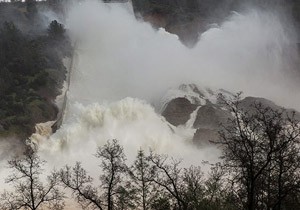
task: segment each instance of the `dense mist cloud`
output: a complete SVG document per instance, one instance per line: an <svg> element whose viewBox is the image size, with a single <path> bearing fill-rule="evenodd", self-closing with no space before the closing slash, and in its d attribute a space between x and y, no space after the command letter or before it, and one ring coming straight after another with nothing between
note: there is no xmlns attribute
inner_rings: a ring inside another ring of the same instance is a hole
<svg viewBox="0 0 300 210"><path fill-rule="evenodd" d="M205 86L227 89L231 91L243 91L247 94L264 97L274 100L278 103L294 107L299 107L295 99L297 95L295 75L295 67L297 59L296 42L296 37L290 25L286 24L282 11L249 8L241 13L234 12L219 26L213 26L201 36L197 45L192 49L187 49L175 36L164 32L163 29L156 31L149 24L136 20L128 8L124 9L122 5L117 4L109 5L91 1L74 8L69 17L69 26L73 36L78 42L78 68L80 72L74 76L72 96L79 101L95 102L119 100L128 96L144 99L151 103L156 103L165 92L171 87L177 86L183 83L193 83ZM285 103L288 99L290 103Z"/></svg>
<svg viewBox="0 0 300 210"><path fill-rule="evenodd" d="M91 170L93 166L86 154L91 153L99 145L103 145L107 139L118 139L125 148L125 152L132 158L138 148L155 148L158 152L171 154L176 157L183 157L189 163L202 161L204 157L214 161L218 155L215 149L209 148L198 150L189 143L193 137L195 129L183 127L176 128L167 123L154 109L150 104L157 104L169 88L178 86L183 83L194 83L204 87L222 88L232 91L238 91L242 90L247 94L266 97L282 104L298 108L297 78L292 74L297 56L293 31L284 25L278 12L252 8L242 13L233 12L231 16L226 19L222 25L213 27L201 35L201 39L193 49L188 49L178 40L177 36L167 33L162 29L158 31L154 29L147 23L136 20L129 5L117 4L109 5L92 1L76 6L70 14L67 24L76 43L75 64L72 74L70 91L68 95L68 107L63 125L57 132L48 139L42 136L33 136L32 141L39 145L40 151L54 162L63 160L67 161L75 161L76 157L89 163ZM57 151L63 151L59 156Z"/></svg>
<svg viewBox="0 0 300 210"><path fill-rule="evenodd" d="M183 83L194 83L203 87L222 88L233 92L243 90L246 95L263 96L285 106L300 108L298 89L298 85L296 37L294 30L282 10L251 7L247 6L238 12L233 12L220 25L212 25L209 30L202 34L199 41L194 48L189 49L181 43L176 35L172 35L161 29L157 31L151 25L140 20L136 20L129 4L105 4L94 1L90 1L74 6L68 17L67 26L76 45L74 61L75 65L72 74L68 105L64 122L60 129L49 138L42 135L34 135L31 139L39 148L39 152L43 158L47 160L51 169L53 165L59 168L65 164L72 164L76 161L82 161L92 176L98 177L98 171L95 166L99 165L94 155L97 146L102 145L109 139L117 138L123 146L130 162L132 161L138 149L142 148L146 150L150 147L160 153L166 153L176 158L184 158L184 164L188 165L192 164L199 165L202 160L215 161L219 155L219 151L215 148L209 147L200 149L196 148L190 143L196 129L182 127L173 127L159 115L151 104L157 104L169 88L176 87Z"/></svg>

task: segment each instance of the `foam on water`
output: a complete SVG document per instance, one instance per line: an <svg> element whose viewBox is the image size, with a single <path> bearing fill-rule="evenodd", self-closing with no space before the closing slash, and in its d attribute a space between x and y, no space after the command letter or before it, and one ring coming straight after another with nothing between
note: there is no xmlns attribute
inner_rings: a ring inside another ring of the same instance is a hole
<svg viewBox="0 0 300 210"><path fill-rule="evenodd" d="M246 95L262 96L274 100L280 104L299 108L297 87L295 77L290 75L294 62L293 58L297 56L294 46L295 42L293 34L280 19L277 12L265 11L253 9L240 14L235 12L219 27L211 28L201 36L199 42L193 49L189 49L182 45L176 36L169 34L162 30L157 31L148 24L136 19L129 8L124 8L118 4L109 5L90 0L74 7L69 16L68 25L72 38L77 41L76 58L76 65L72 74L65 119L60 129L48 138L44 135L34 134L30 140L38 146L40 155L47 160L50 168L81 161L91 174L97 177L100 171L94 169L100 164L93 155L97 147L105 144L108 139L117 139L124 148L129 162L133 160L139 147L147 150L151 148L160 153L165 153L177 158L184 158L184 165L194 164L198 165L204 160L215 161L219 155L217 148L209 147L198 149L191 144L194 130L190 128L185 129L172 126L157 112L161 99L168 89L176 87L184 83L192 83L199 84L204 87L223 88L233 92L243 90Z"/></svg>
<svg viewBox="0 0 300 210"><path fill-rule="evenodd" d="M36 136L31 140L39 146L40 153L52 163L66 163L78 160L85 162L93 169L91 158L97 147L102 145L109 139L118 139L125 149L126 154L131 161L139 148L151 148L160 153L166 153L179 158L184 158L186 163L195 164L200 164L202 160L216 160L219 154L216 149L210 148L197 149L190 143L195 130L190 128L175 128L157 113L163 95L170 89L185 83L192 83L199 84L204 87L223 88L234 92L242 90L248 95L260 96L275 100L279 104L299 107L297 93L293 88L296 83L289 74L293 66L290 58L296 55L294 48L295 41L292 31L282 22L279 12L253 9L241 13L234 13L219 27L211 28L202 35L197 45L192 49L188 49L179 41L178 37L167 33L163 30L155 30L149 24L136 19L129 9L118 4L110 5L94 1L90 1L74 7L69 16L68 25L71 35L77 43L75 66L72 73L70 89L65 119L61 128L53 135L49 139L42 136Z"/></svg>

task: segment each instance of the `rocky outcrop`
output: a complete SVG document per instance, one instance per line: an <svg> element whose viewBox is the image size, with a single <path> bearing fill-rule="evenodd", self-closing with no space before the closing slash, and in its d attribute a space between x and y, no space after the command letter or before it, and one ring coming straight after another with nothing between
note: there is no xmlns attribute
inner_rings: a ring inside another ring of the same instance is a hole
<svg viewBox="0 0 300 210"><path fill-rule="evenodd" d="M188 46L193 46L198 40L200 34L206 30L212 24L218 24L225 19L224 18L229 16L232 11L239 11L243 10L248 6L252 4L265 9L270 9L283 8L287 8L293 20L299 35L300 27L300 14L299 16L300 4L298 0L263 0L265 1L257 0L184 0L132 0L133 7L137 17L142 18L151 23L155 28L163 27L169 32L178 35L181 41Z"/></svg>
<svg viewBox="0 0 300 210"><path fill-rule="evenodd" d="M225 124L226 124L227 121L231 116L230 112L217 105L213 104L206 104L208 105L201 106L198 110L197 115L195 121L193 125L194 128L197 129L194 135L193 139L194 143L202 145L203 144L209 143L209 141L216 141L218 138L218 130L220 129L220 125Z"/></svg>
<svg viewBox="0 0 300 210"><path fill-rule="evenodd" d="M264 98L252 97L247 97L242 100L240 105L242 109L247 111L248 112L253 112L255 108L253 105L256 104L261 104L265 107L269 107L275 110L279 110L280 111L283 107L277 105L273 102ZM284 109L290 114L292 114L292 112L295 112L295 115L296 119L300 120L300 113L293 109Z"/></svg>
<svg viewBox="0 0 300 210"><path fill-rule="evenodd" d="M217 141L219 137L218 132L216 129L202 128L198 128L194 134L193 141L197 146L204 146L208 144L212 141Z"/></svg>
<svg viewBox="0 0 300 210"><path fill-rule="evenodd" d="M193 126L195 127L193 128L201 128L214 129L218 129L219 125L222 124L226 123L227 119L231 116L229 112L226 110L220 109L222 108L218 106L213 104L209 104L201 106L198 110L197 115L197 116Z"/></svg>
<svg viewBox="0 0 300 210"><path fill-rule="evenodd" d="M211 141L215 141L219 139L218 132L221 128L220 126L226 124L228 120L233 116L218 100L218 94L221 93L229 97L233 94L224 90L213 90L206 88L201 88L195 85L182 85L176 90L170 90L166 96L164 108L162 114L168 122L175 126L184 126L188 128L194 129L193 143L200 146L207 144ZM240 108L251 114L255 110L254 104L261 104L265 107L269 107L275 110L279 110L283 108L271 101L263 98L253 97L245 97L240 104ZM295 112L297 120L300 120L300 112ZM288 113L294 112L296 110L287 109Z"/></svg>
<svg viewBox="0 0 300 210"><path fill-rule="evenodd" d="M184 125L190 118L191 113L197 108L197 105L191 103L188 99L181 97L173 100L168 103L162 114L166 119L168 122L175 126L182 125Z"/></svg>
<svg viewBox="0 0 300 210"><path fill-rule="evenodd" d="M164 108L162 114L166 119L170 123L175 126L182 126L189 127L195 130L193 141L198 145L206 143L210 140L216 140L220 123L225 123L229 116L230 118L230 113L222 108L217 102L217 97L218 93L230 94L223 90L220 90L216 92L208 88L203 89L193 84L188 85L182 85L176 90L170 90L166 95Z"/></svg>
<svg viewBox="0 0 300 210"><path fill-rule="evenodd" d="M153 26L158 28L163 27L169 32L178 35L181 41L185 44L189 46L193 46L198 40L199 34L207 29L206 26L212 23L220 22L223 18L228 15L232 8L233 4L232 0L160 0L132 0L134 10L137 17L142 18L146 21L150 22Z"/></svg>

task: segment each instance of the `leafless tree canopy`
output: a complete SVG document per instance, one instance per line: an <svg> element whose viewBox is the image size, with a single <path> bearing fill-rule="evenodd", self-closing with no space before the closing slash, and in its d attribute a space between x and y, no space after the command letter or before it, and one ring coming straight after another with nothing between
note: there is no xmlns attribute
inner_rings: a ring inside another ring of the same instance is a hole
<svg viewBox="0 0 300 210"><path fill-rule="evenodd" d="M50 209L59 210L63 209L64 205L64 195L59 191L58 187L59 181L59 177L58 173L54 172L49 176L47 178L46 183L41 181L40 176L43 171L42 165L46 162L41 160L37 154L31 149L27 149L23 157L16 157L8 161L8 165L11 170L11 175L7 178L6 182L12 185L15 191L11 192L5 191L1 196L1 209L6 210L11 210L26 209L35 210L44 209L46 206Z"/></svg>
<svg viewBox="0 0 300 210"><path fill-rule="evenodd" d="M116 209L118 201L124 205L126 204L125 199L122 195L127 193L126 187L120 184L123 183L122 176L127 170L125 163L125 156L122 147L118 144L116 140L111 140L113 141L108 141L106 145L97 149L96 157L101 160L100 165L102 173L99 177L102 185L98 187L94 187L93 182L93 178L87 175L87 172L84 170L79 162L72 168L68 166L61 170L60 173L61 179L64 186L72 190L73 194L78 202L81 204L84 209L107 209L109 210Z"/></svg>
<svg viewBox="0 0 300 210"><path fill-rule="evenodd" d="M286 202L288 197L299 190L299 178L300 156L299 157L300 123L296 120L295 113L291 113L285 110L276 110L254 103L251 111L246 111L241 108L240 101L240 94L231 99L227 99L221 94L219 98L222 103L231 111L233 116L223 128L220 132L220 141L215 142L221 146L223 153L224 167L227 169L232 179L234 195L238 197L241 205L239 208L251 210L258 209L282 209L282 205Z"/></svg>

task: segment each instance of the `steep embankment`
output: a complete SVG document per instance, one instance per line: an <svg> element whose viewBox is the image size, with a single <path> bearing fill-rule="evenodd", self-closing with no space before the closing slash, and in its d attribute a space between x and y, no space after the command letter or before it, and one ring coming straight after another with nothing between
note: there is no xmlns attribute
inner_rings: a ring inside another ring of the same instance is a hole
<svg viewBox="0 0 300 210"><path fill-rule="evenodd" d="M65 34L65 30L63 26L56 21L51 20L37 12L38 10L30 10L23 4L0 4L0 10L5 12L1 13L1 22L4 22L0 27L0 49L1 53L0 58L0 94L1 98L0 103L0 137L7 138L14 136L15 138L24 140L30 136L35 130L35 124L55 120L58 112L58 110L54 102L56 96L60 94L60 90L65 79L66 70L62 62L63 58L70 55L71 48L69 43L69 39ZM28 26L27 30L22 29Z"/></svg>
<svg viewBox="0 0 300 210"><path fill-rule="evenodd" d="M56 100L59 111L56 117L55 123L54 121L52 125L51 123L51 134L52 132L56 132L56 130L60 128L60 127L63 122L64 117L67 106L68 94L70 87L72 72L74 68L74 66L76 62L77 57L76 52L76 43L75 43L72 48L73 49L70 58L67 59L65 63L65 66L67 70L66 78L63 90L62 89L62 94L58 96Z"/></svg>

